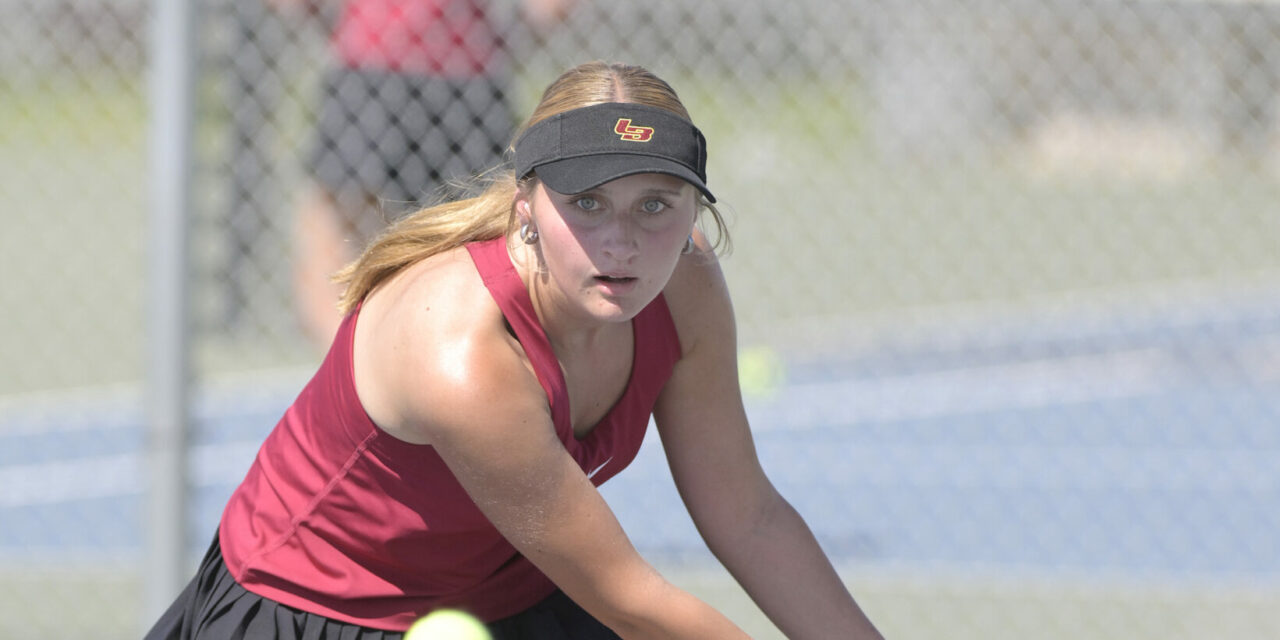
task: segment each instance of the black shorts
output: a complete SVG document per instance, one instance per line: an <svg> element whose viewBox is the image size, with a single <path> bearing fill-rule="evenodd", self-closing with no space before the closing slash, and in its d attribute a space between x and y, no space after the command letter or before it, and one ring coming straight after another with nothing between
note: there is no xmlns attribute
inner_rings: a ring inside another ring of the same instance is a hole
<svg viewBox="0 0 1280 640"><path fill-rule="evenodd" d="M404 633L369 628L301 611L247 591L232 578L222 557L219 540L215 537L195 577L143 639L150 640L401 640ZM494 640L619 640L619 636L596 620L561 592L557 592L521 613L487 624Z"/></svg>
<svg viewBox="0 0 1280 640"><path fill-rule="evenodd" d="M514 118L508 99L506 83L494 77L448 78L375 70L340 68L325 73L315 134L306 166L315 179L336 196L376 198L405 209L421 203L449 181L464 178L499 164L514 132Z"/></svg>

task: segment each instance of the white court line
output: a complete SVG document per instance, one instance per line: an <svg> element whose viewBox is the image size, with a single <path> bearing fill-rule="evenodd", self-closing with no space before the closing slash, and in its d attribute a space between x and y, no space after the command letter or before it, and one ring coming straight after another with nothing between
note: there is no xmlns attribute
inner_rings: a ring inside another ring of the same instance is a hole
<svg viewBox="0 0 1280 640"><path fill-rule="evenodd" d="M145 387L140 383L123 383L93 387L38 391L0 396L0 437L138 428L147 422ZM225 376L205 381L192 400L193 420L211 412L224 417L238 407L251 414L262 408L283 409L303 387L312 373L310 369L286 368Z"/></svg>
<svg viewBox="0 0 1280 640"><path fill-rule="evenodd" d="M30 507L86 500L141 495L145 486L146 456L140 452L34 464L0 467L0 508ZM261 443L255 441L251 443L232 443L194 447L192 458L192 483L195 487L234 484L242 479Z"/></svg>
<svg viewBox="0 0 1280 640"><path fill-rule="evenodd" d="M1048 408L1169 392L1183 367L1171 354L1157 348L1136 350L1020 362L872 379L814 383L785 387L771 400L748 400L753 429L759 432L963 415L984 412ZM35 464L0 467L0 508L43 505L86 499L140 495L145 485L145 456L142 452ZM200 486L238 483L261 442L261 440L195 447L192 457L193 485Z"/></svg>
<svg viewBox="0 0 1280 640"><path fill-rule="evenodd" d="M748 412L764 417L753 421L753 430L759 431L930 418L986 412L1043 408L1143 396L1167 390L1179 366L1167 352L1153 348L1075 357L1039 360L870 379L813 383L782 388L776 397L763 401L748 401Z"/></svg>

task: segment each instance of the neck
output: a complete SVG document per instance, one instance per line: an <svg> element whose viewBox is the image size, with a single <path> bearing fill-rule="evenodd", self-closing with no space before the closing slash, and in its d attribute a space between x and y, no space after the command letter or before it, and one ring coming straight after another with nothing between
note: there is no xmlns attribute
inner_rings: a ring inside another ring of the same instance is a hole
<svg viewBox="0 0 1280 640"><path fill-rule="evenodd" d="M590 350L617 330L612 324L572 313L571 306L563 303L564 294L556 289L540 260L536 248L517 240L508 246L512 261L528 292L537 318L554 350L559 355Z"/></svg>

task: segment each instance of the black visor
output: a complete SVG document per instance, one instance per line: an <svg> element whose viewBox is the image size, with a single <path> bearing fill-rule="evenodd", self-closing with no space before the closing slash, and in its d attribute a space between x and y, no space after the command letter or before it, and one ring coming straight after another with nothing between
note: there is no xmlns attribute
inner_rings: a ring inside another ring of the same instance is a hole
<svg viewBox="0 0 1280 640"><path fill-rule="evenodd" d="M549 189L566 194L581 193L618 178L643 173L659 173L681 178L701 191L711 203L717 201L706 185L706 142L700 131L688 121L667 110L633 103L605 103L576 109L555 115L529 127L516 142L514 163L517 176L523 178L533 171Z"/></svg>

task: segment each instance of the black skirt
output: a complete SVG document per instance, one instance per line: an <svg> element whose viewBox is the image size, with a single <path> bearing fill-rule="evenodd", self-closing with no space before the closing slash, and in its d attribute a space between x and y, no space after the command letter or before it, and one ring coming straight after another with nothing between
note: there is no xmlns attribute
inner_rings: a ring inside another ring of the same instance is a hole
<svg viewBox="0 0 1280 640"><path fill-rule="evenodd" d="M144 640L402 640L403 632L375 629L333 619L292 608L247 591L232 578L222 557L219 540L215 537L195 577L145 636ZM619 636L599 622L559 590L541 602L516 615L487 624L493 640L618 640Z"/></svg>
<svg viewBox="0 0 1280 640"><path fill-rule="evenodd" d="M494 77L446 78L377 70L338 68L325 73L315 133L307 163L312 176L336 197L379 197L390 210L408 210L433 201L441 188L501 163L516 124L508 100L505 81Z"/></svg>

